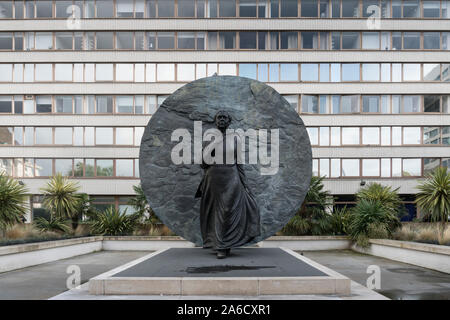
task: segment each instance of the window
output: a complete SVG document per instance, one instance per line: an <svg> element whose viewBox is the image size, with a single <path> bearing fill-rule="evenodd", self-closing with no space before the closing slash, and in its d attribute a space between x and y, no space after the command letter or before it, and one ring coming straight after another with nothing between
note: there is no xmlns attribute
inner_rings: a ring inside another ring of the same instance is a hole
<svg viewBox="0 0 450 320"><path fill-rule="evenodd" d="M318 17L318 0L302 0L301 3L301 17Z"/></svg>
<svg viewBox="0 0 450 320"><path fill-rule="evenodd" d="M36 140L36 144L39 145L48 145L52 144L52 128L42 127L36 127L35 130Z"/></svg>
<svg viewBox="0 0 450 320"><path fill-rule="evenodd" d="M117 159L116 162L116 176L120 176L131 177L133 176L133 159Z"/></svg>
<svg viewBox="0 0 450 320"><path fill-rule="evenodd" d="M107 176L112 177L113 175L113 160L99 159L97 159L96 162L96 176Z"/></svg>
<svg viewBox="0 0 450 320"><path fill-rule="evenodd" d="M424 32L423 36L424 38L424 49L440 49L440 33L438 32Z"/></svg>
<svg viewBox="0 0 450 320"><path fill-rule="evenodd" d="M19 95L20 96L15 95L17 96L14 96L14 113L17 114L22 114L24 113L23 108L23 96Z"/></svg>
<svg viewBox="0 0 450 320"><path fill-rule="evenodd" d="M157 67L157 77L158 81L174 81L175 79L175 65L173 64L158 64Z"/></svg>
<svg viewBox="0 0 450 320"><path fill-rule="evenodd" d="M328 64L320 64L320 82L329 82L330 80L330 65Z"/></svg>
<svg viewBox="0 0 450 320"><path fill-rule="evenodd" d="M116 32L116 48L119 49L126 49L131 50L134 48L133 33L134 32Z"/></svg>
<svg viewBox="0 0 450 320"><path fill-rule="evenodd" d="M369 17L380 18L381 16L381 12L379 4L379 0L363 0L363 8L362 16L365 17Z"/></svg>
<svg viewBox="0 0 450 320"><path fill-rule="evenodd" d="M236 64L219 64L218 73L220 75L230 75L234 76L237 74L236 71Z"/></svg>
<svg viewBox="0 0 450 320"><path fill-rule="evenodd" d="M403 176L421 176L421 159L403 159Z"/></svg>
<svg viewBox="0 0 450 320"><path fill-rule="evenodd" d="M318 81L318 64L302 64L301 67L301 81Z"/></svg>
<svg viewBox="0 0 450 320"><path fill-rule="evenodd" d="M223 0L219 0L219 17L235 17L236 15L236 1Z"/></svg>
<svg viewBox="0 0 450 320"><path fill-rule="evenodd" d="M314 95L303 95L302 98L302 112L307 113L319 113L318 106L318 97Z"/></svg>
<svg viewBox="0 0 450 320"><path fill-rule="evenodd" d="M423 130L423 143L426 144L439 144L441 143L440 138L440 128L438 127L424 127Z"/></svg>
<svg viewBox="0 0 450 320"><path fill-rule="evenodd" d="M73 145L76 146L83 146L83 127L74 127L74 134Z"/></svg>
<svg viewBox="0 0 450 320"><path fill-rule="evenodd" d="M438 167L440 166L440 159L438 158L424 158L424 167L423 165L424 173L423 171L424 176L432 172Z"/></svg>
<svg viewBox="0 0 450 320"><path fill-rule="evenodd" d="M360 65L358 64L352 64L344 63L346 64L342 64L342 81L359 81L360 79Z"/></svg>
<svg viewBox="0 0 450 320"><path fill-rule="evenodd" d="M432 1L428 0L422 2L423 6L423 17L426 18L439 18L440 16L440 1ZM445 4L446 3L442 4L445 5Z"/></svg>
<svg viewBox="0 0 450 320"><path fill-rule="evenodd" d="M298 64L280 64L280 81L298 81ZM318 73L318 70L316 70L316 77ZM317 67L317 63L315 66Z"/></svg>
<svg viewBox="0 0 450 320"><path fill-rule="evenodd" d="M34 128L32 127L25 127L24 132L24 145L29 145L27 146L34 145Z"/></svg>
<svg viewBox="0 0 450 320"><path fill-rule="evenodd" d="M37 96L36 99L36 112L39 113L51 113L52 111L52 100L51 96Z"/></svg>
<svg viewBox="0 0 450 320"><path fill-rule="evenodd" d="M96 73L95 71L96 77L96 81L113 81L113 64L96 64Z"/></svg>
<svg viewBox="0 0 450 320"><path fill-rule="evenodd" d="M52 159L35 159L35 176L38 177L42 176L43 177L49 177L53 175L53 163Z"/></svg>
<svg viewBox="0 0 450 320"><path fill-rule="evenodd" d="M345 127L343 127L342 130L342 144L345 145L353 145L360 144L360 132L359 128Z"/></svg>
<svg viewBox="0 0 450 320"><path fill-rule="evenodd" d="M380 128L376 127L363 127L362 130L362 144L365 145L379 145L380 143Z"/></svg>
<svg viewBox="0 0 450 320"><path fill-rule="evenodd" d="M55 174L57 174L59 173L64 176L73 176L72 167L72 159L55 159Z"/></svg>
<svg viewBox="0 0 450 320"><path fill-rule="evenodd" d="M360 175L359 172L359 167L360 163L359 159L342 159L342 176L347 177L356 177Z"/></svg>
<svg viewBox="0 0 450 320"><path fill-rule="evenodd" d="M239 33L240 43L240 49L255 49L257 48L256 43L256 39L257 33L255 32L241 32Z"/></svg>
<svg viewBox="0 0 450 320"><path fill-rule="evenodd" d="M48 1L46 0L44 1L40 0L35 2L36 6L36 17L39 18L51 18L52 16L52 1Z"/></svg>
<svg viewBox="0 0 450 320"><path fill-rule="evenodd" d="M441 75L440 64L423 64L423 80L426 81L440 81L441 79Z"/></svg>
<svg viewBox="0 0 450 320"><path fill-rule="evenodd" d="M342 35L342 49L360 49L360 33L358 32L343 32Z"/></svg>
<svg viewBox="0 0 450 320"><path fill-rule="evenodd" d="M36 64L35 67L35 80L38 81L52 81L52 64Z"/></svg>
<svg viewBox="0 0 450 320"><path fill-rule="evenodd" d="M55 7L56 17L61 18L66 18L72 15L72 10L71 5L72 7L72 1L64 1L58 0L60 1L55 1Z"/></svg>
<svg viewBox="0 0 450 320"><path fill-rule="evenodd" d="M178 32L177 38L178 44L178 49L195 49L195 33L193 32Z"/></svg>
<svg viewBox="0 0 450 320"><path fill-rule="evenodd" d="M114 33L112 32L97 32L96 35L96 40L97 38L96 44L96 48L99 49L114 49L113 39Z"/></svg>
<svg viewBox="0 0 450 320"><path fill-rule="evenodd" d="M63 81L70 82L73 80L72 73L73 69L73 65L71 64L55 64L55 81Z"/></svg>
<svg viewBox="0 0 450 320"><path fill-rule="evenodd" d="M0 127L0 145L12 145L13 141L13 128L11 127Z"/></svg>
<svg viewBox="0 0 450 320"><path fill-rule="evenodd" d="M0 113L12 113L12 97L10 96L0 96Z"/></svg>
<svg viewBox="0 0 450 320"><path fill-rule="evenodd" d="M319 40L318 36L318 32L303 32L301 33L302 45L302 49L318 49L318 44Z"/></svg>
<svg viewBox="0 0 450 320"><path fill-rule="evenodd" d="M72 113L72 96L55 96L55 108L57 113Z"/></svg>
<svg viewBox="0 0 450 320"><path fill-rule="evenodd" d="M362 71L363 81L380 81L380 65L378 64L371 63L369 64L362 64Z"/></svg>
<svg viewBox="0 0 450 320"><path fill-rule="evenodd" d="M380 33L378 32L363 32L362 37L362 48L365 49L380 49Z"/></svg>
<svg viewBox="0 0 450 320"><path fill-rule="evenodd" d="M419 0L403 0L403 17L406 18L416 18L420 17L420 5Z"/></svg>
<svg viewBox="0 0 450 320"><path fill-rule="evenodd" d="M403 64L403 80L406 81L420 81L420 64Z"/></svg>
<svg viewBox="0 0 450 320"><path fill-rule="evenodd" d="M110 18L114 17L114 5L112 5L110 0L96 0L97 13L97 17L100 18Z"/></svg>
<svg viewBox="0 0 450 320"><path fill-rule="evenodd" d="M116 113L133 113L133 96L116 96Z"/></svg>
<svg viewBox="0 0 450 320"><path fill-rule="evenodd" d="M11 33L0 33L0 50L12 50L13 48L13 34Z"/></svg>
<svg viewBox="0 0 450 320"><path fill-rule="evenodd" d="M298 15L298 1L296 0L280 0L281 17L297 17Z"/></svg>
<svg viewBox="0 0 450 320"><path fill-rule="evenodd" d="M62 128L58 127L56 128L55 129L55 144L58 145L72 145L72 128Z"/></svg>
<svg viewBox="0 0 450 320"><path fill-rule="evenodd" d="M330 177L333 178L340 177L341 169L340 163L340 159L331 159L331 173Z"/></svg>
<svg viewBox="0 0 450 320"><path fill-rule="evenodd" d="M379 113L380 111L380 96L363 96L363 112L372 113Z"/></svg>
<svg viewBox="0 0 450 320"><path fill-rule="evenodd" d="M141 142L145 127L135 127L134 129L135 133L134 138L134 145L136 146L140 146L141 144Z"/></svg>
<svg viewBox="0 0 450 320"><path fill-rule="evenodd" d="M415 113L420 112L420 96L414 96L407 95L403 96L403 112L406 113Z"/></svg>
<svg viewBox="0 0 450 320"><path fill-rule="evenodd" d="M391 128L389 127L381 127L381 145L386 146L392 145L391 144Z"/></svg>
<svg viewBox="0 0 450 320"><path fill-rule="evenodd" d="M257 71L256 64L239 64L239 76L254 79L256 80L257 79L256 74Z"/></svg>
<svg viewBox="0 0 450 320"><path fill-rule="evenodd" d="M346 1L342 1L342 17L359 17L359 0L344 0Z"/></svg>
<svg viewBox="0 0 450 320"><path fill-rule="evenodd" d="M319 145L322 146L329 146L330 142L330 131L329 127L320 127L320 136Z"/></svg>
<svg viewBox="0 0 450 320"><path fill-rule="evenodd" d="M418 32L405 32L403 36L403 48L406 49L420 49L420 33Z"/></svg>
<svg viewBox="0 0 450 320"><path fill-rule="evenodd" d="M133 69L134 65L132 64L116 64L116 81L132 82L133 80Z"/></svg>
<svg viewBox="0 0 450 320"><path fill-rule="evenodd" d="M256 4L257 0L240 0L239 3L239 16L242 17L256 17Z"/></svg>
<svg viewBox="0 0 450 320"><path fill-rule="evenodd" d="M308 127L307 130L311 144L312 145L318 145L319 141L318 134L318 128L314 128Z"/></svg>
<svg viewBox="0 0 450 320"><path fill-rule="evenodd" d="M133 145L133 128L116 128L116 145Z"/></svg>
<svg viewBox="0 0 450 320"><path fill-rule="evenodd" d="M420 144L421 140L421 128L419 127L404 127L403 130L403 144L408 145L416 144Z"/></svg>
<svg viewBox="0 0 450 320"><path fill-rule="evenodd" d="M0 82L11 82L12 80L12 64L0 64Z"/></svg>
<svg viewBox="0 0 450 320"><path fill-rule="evenodd" d="M111 96L96 96L96 113L112 113L113 107L113 97Z"/></svg>
<svg viewBox="0 0 450 320"><path fill-rule="evenodd" d="M113 143L113 128L109 128L97 127L95 131L96 131L96 145L112 145Z"/></svg>
<svg viewBox="0 0 450 320"><path fill-rule="evenodd" d="M362 159L362 176L369 177L376 177L380 176L380 159Z"/></svg>
<svg viewBox="0 0 450 320"><path fill-rule="evenodd" d="M71 33L62 33L56 32L55 35L55 49L58 50L72 50L73 48L73 34Z"/></svg>
<svg viewBox="0 0 450 320"><path fill-rule="evenodd" d="M122 18L128 18L133 17L133 0L117 0L116 5L117 13L117 17Z"/></svg>
<svg viewBox="0 0 450 320"><path fill-rule="evenodd" d="M236 47L236 32L219 32L219 49L235 49Z"/></svg>
<svg viewBox="0 0 450 320"><path fill-rule="evenodd" d="M52 50L53 48L53 42L52 33L36 33L35 39L36 43L36 49L41 50Z"/></svg>
<svg viewBox="0 0 450 320"><path fill-rule="evenodd" d="M340 146L341 144L341 138L340 127L331 127L331 145L334 146Z"/></svg>
<svg viewBox="0 0 450 320"><path fill-rule="evenodd" d="M357 95L344 95L343 97L342 95L341 108L341 113L359 113L360 111L360 97Z"/></svg>
<svg viewBox="0 0 450 320"><path fill-rule="evenodd" d="M426 95L424 97L424 112L440 112L440 96Z"/></svg>
<svg viewBox="0 0 450 320"><path fill-rule="evenodd" d="M329 159L319 159L319 165L320 173L319 171L320 176L330 177L329 176Z"/></svg>
<svg viewBox="0 0 450 320"><path fill-rule="evenodd" d="M14 130L14 145L19 146L25 145L24 144L23 127L15 127ZM3 137L5 136L5 132L0 135ZM4 142L3 140L0 144L3 144ZM0 131L3 130L5 129L0 129ZM9 136L7 135L6 135L7 137Z"/></svg>
<svg viewBox="0 0 450 320"><path fill-rule="evenodd" d="M165 49L163 50L170 49L174 49L175 47L175 33L173 32L158 32L157 37L158 35L158 49Z"/></svg>

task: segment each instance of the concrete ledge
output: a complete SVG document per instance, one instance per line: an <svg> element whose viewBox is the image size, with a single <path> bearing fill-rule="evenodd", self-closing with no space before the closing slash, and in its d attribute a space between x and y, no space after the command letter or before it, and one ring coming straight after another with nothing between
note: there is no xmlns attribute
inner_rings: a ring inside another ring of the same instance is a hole
<svg viewBox="0 0 450 320"><path fill-rule="evenodd" d="M369 248L362 248L355 245L351 246L353 250L361 253L368 254L389 259L406 263L434 270L450 274L450 247L446 246L428 244L412 242L380 239L371 239Z"/></svg>
<svg viewBox="0 0 450 320"><path fill-rule="evenodd" d="M267 239L259 243L258 242L258 246L263 248L276 247L282 247L300 251L310 251L331 250L335 250L350 249L352 243L348 236L275 236Z"/></svg>
<svg viewBox="0 0 450 320"><path fill-rule="evenodd" d="M91 238L73 239L46 242L14 246L1 248L2 252L0 256L0 272L5 272L45 263L59 260L69 258L74 256L86 254L102 250L102 243L101 238L95 237L89 237Z"/></svg>
<svg viewBox="0 0 450 320"><path fill-rule="evenodd" d="M160 250L93 278L89 282L89 293L93 295L170 295L189 296L196 295L200 296L223 295L257 296L262 295L283 295L316 294L350 295L351 281L346 277L309 259L298 254L289 249L282 248L285 252L323 272L327 276L281 277L166 277L123 277L114 275L130 268L167 250Z"/></svg>

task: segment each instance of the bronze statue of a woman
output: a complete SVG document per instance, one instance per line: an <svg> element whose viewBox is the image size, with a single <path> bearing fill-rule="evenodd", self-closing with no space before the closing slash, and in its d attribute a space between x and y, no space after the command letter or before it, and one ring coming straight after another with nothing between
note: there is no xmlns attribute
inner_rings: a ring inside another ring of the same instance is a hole
<svg viewBox="0 0 450 320"><path fill-rule="evenodd" d="M235 139L227 139L226 131L232 120L230 115L225 111L219 111L216 115L214 121L221 134L221 139L213 143L219 143L223 149L223 160L210 164L203 162L204 175L195 196L201 198L200 213L200 222L204 248L214 248L217 252L217 258L221 259L230 254L230 249L244 245L250 242L256 237L260 235L260 216L257 204L247 184L243 166L237 161L239 152ZM231 163L225 158L230 149L233 154Z"/></svg>

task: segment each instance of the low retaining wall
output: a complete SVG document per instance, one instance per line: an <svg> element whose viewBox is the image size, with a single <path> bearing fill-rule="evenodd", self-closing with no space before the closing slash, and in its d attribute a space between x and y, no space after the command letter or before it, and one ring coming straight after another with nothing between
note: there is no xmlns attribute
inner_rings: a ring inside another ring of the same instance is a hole
<svg viewBox="0 0 450 320"><path fill-rule="evenodd" d="M450 247L439 245L426 244L413 242L379 239L371 239L369 248L363 248L353 245L352 249L358 252L385 258L410 264L446 273L450 273Z"/></svg>
<svg viewBox="0 0 450 320"><path fill-rule="evenodd" d="M350 239L346 236L274 236L276 237L271 237L257 244L260 247L266 248L273 247L282 247L298 251L311 251L334 250L350 249L352 244Z"/></svg>
<svg viewBox="0 0 450 320"><path fill-rule="evenodd" d="M187 248L194 247L193 243L189 242L178 236L143 236L96 236L91 237L50 241L18 245L0 247L0 272L5 272L76 256L103 250L120 251L155 251L168 248ZM347 237L319 236L308 236L306 237L272 237L255 245L258 247L284 247L293 250L308 251L346 249L350 249L351 243Z"/></svg>
<svg viewBox="0 0 450 320"><path fill-rule="evenodd" d="M88 237L84 238L68 239L27 244L15 245L0 247L0 272L10 271L36 265L68 258L93 252L102 250L102 237Z"/></svg>

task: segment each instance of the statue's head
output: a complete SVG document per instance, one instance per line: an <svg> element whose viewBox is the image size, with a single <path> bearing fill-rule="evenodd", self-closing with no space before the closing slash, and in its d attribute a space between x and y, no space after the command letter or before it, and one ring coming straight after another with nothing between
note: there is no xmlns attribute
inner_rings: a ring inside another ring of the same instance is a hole
<svg viewBox="0 0 450 320"><path fill-rule="evenodd" d="M218 129L221 130L227 129L230 124L232 120L232 119L230 115L227 111L221 110L217 112L214 118L214 121Z"/></svg>

